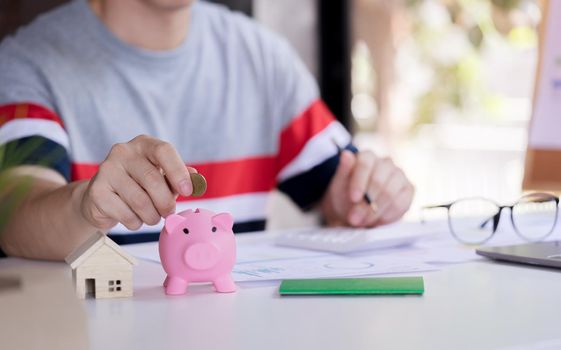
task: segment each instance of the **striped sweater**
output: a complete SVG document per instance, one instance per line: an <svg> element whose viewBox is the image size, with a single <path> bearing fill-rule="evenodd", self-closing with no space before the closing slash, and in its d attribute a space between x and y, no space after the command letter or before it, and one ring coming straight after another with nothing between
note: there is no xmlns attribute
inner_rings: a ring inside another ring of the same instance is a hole
<svg viewBox="0 0 561 350"><path fill-rule="evenodd" d="M89 179L94 175L113 144L127 141L143 133L174 144L187 165L194 167L207 178L208 192L201 198L178 198L177 210L196 207L231 212L236 220L235 232L264 229L267 198L275 187L284 192L303 209L310 208L321 198L338 164L337 151L331 140L350 145L350 136L321 100L314 79L285 40L268 31L241 14L232 12L220 6L200 1L193 3L188 36L180 46L170 51L154 52L130 46L116 38L93 13L85 0L76 0L43 15L0 44L0 143L6 146L7 160L16 159L17 164L37 164L53 168L70 181ZM154 226L144 226L137 232L129 232L121 223L110 231L120 242L153 239L161 224ZM30 144L34 145L31 152L21 152Z"/></svg>

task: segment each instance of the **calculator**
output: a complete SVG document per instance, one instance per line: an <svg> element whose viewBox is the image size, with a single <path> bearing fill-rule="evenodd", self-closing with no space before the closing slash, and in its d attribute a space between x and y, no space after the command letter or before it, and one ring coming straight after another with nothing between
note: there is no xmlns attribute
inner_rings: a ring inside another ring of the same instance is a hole
<svg viewBox="0 0 561 350"><path fill-rule="evenodd" d="M310 228L286 231L278 233L274 244L281 246L307 249L337 253L350 253L375 249L389 248L408 245L412 244L422 238L432 235L434 232L423 225L418 223L411 223L402 222L368 229L356 228Z"/></svg>

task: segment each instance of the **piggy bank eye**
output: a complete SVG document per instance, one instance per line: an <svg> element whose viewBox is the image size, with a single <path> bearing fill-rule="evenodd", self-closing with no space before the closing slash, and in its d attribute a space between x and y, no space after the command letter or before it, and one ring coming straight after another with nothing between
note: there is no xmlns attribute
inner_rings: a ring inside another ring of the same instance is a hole
<svg viewBox="0 0 561 350"><path fill-rule="evenodd" d="M213 226L211 230L213 231L211 232L216 232L217 230L217 228Z"/></svg>
<svg viewBox="0 0 561 350"><path fill-rule="evenodd" d="M184 228L183 231L185 234L189 234L189 230L186 228Z"/></svg>

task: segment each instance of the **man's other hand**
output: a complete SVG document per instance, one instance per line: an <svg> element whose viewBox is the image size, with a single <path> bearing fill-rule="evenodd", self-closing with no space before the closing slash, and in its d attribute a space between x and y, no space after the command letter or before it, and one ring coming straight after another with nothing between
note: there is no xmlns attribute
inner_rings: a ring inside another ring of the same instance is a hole
<svg viewBox="0 0 561 350"><path fill-rule="evenodd" d="M390 159L377 157L374 153L366 151L355 154L349 151L342 151L340 158L340 162L336 172L321 203L321 208L326 221L330 225L361 227L371 227L396 221L409 209L414 195L414 188L401 169L396 166ZM369 205L363 198L366 193L373 203Z"/></svg>

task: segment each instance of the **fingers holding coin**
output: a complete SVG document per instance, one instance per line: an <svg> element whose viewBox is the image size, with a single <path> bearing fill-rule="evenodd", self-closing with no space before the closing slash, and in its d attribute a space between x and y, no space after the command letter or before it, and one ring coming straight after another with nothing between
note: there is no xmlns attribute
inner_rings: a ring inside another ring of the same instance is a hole
<svg viewBox="0 0 561 350"><path fill-rule="evenodd" d="M191 167L187 167L189 174L193 190L192 191L191 195L196 197L200 197L206 193L207 185L206 180L203 175L199 173L196 169ZM163 170L164 169L160 169L161 174L164 176L169 187L172 188L168 178Z"/></svg>

